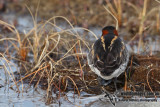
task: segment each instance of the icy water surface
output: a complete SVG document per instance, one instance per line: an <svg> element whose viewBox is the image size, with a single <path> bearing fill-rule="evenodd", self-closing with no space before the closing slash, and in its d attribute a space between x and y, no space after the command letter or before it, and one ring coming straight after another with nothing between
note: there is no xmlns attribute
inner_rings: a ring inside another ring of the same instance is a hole
<svg viewBox="0 0 160 107"><path fill-rule="evenodd" d="M37 88L36 91L32 86L28 88L28 85L26 84L18 84L19 86L20 93L17 92L17 90L13 90L17 88L14 85L14 89L11 89L10 86L14 84L9 74L9 73L13 73L17 71L18 67L17 66L13 64L8 64L11 66L8 66L6 61L4 59L0 59L1 60L0 63L0 107L42 107L46 106L53 107L60 107L58 106L65 107L85 107L83 106L90 107L109 107L113 106L109 101L108 99L104 98L104 95L92 95L82 92L80 97L76 95L72 92L70 92L66 93L66 97L62 97L59 99L58 100L56 94L53 93L53 99L55 99L52 104L48 105L45 104L46 100L46 90L42 90L41 88ZM160 107L159 99L158 98L158 102L133 102L121 101L116 103L116 107ZM18 28L18 29L24 33L28 31L26 30L29 29L33 27L32 20L30 16L25 16L17 19L17 20L20 25ZM149 39L149 42L151 46L150 48L155 51L159 50L159 41L158 43L159 37L156 42ZM101 34L101 29L99 28L97 29L93 28L89 30L91 30L99 37ZM137 52L137 47L134 47L134 52ZM127 46L131 51L131 48L128 44ZM12 14L11 16L8 16L8 18L11 18ZM93 38L93 42L95 39L96 38ZM89 97L84 97L87 95Z"/></svg>

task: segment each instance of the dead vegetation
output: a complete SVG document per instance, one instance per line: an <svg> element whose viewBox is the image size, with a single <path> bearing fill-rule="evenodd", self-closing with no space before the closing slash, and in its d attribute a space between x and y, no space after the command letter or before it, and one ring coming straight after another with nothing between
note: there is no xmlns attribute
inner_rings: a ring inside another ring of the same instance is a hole
<svg viewBox="0 0 160 107"><path fill-rule="evenodd" d="M93 38L97 39L97 36L90 30L83 27L79 28L74 28L75 23L79 23L84 24L85 21L77 17L83 16L84 12L77 15L71 14L75 22L73 25L67 18L66 19L67 15L66 13L66 17L59 16L55 16L51 18L46 21L38 22L37 17L38 11L41 11L42 6L38 5L34 16L29 7L27 7L33 19L34 27L30 31L23 34L19 33L15 26L4 21L0 20L0 24L8 29L12 35L6 37L1 35L0 44L7 44L5 50L0 53L1 61L7 63L3 63L3 67L10 76L14 82L14 84L9 84L11 88L15 88L19 92L23 92L23 87L20 91L19 83L23 84L26 83L30 85L33 84L35 88L39 87L46 89L47 93L47 101L45 102L51 103L51 91L58 92L58 99L62 93L69 91L73 91L79 95L84 91L90 93L96 94L100 94L101 92L99 85L96 79L96 75L89 69L86 58L86 54L90 48L91 42L88 38L92 37ZM119 31L124 31L123 27L125 27L125 32L129 33L130 37L129 42L138 41L138 50L143 50L145 46L144 36L154 32L159 33L159 24L154 24L159 22L159 7L151 8L150 6L148 11L149 0L144 0L143 6L137 8L136 4L126 1L119 0L119 1L114 0L113 2L105 1L105 7L115 16L118 21ZM127 74L123 74L118 78L123 83L118 85L126 91L160 91L160 75L159 71L160 59L158 56L142 55L136 54L132 60L132 56L129 64L126 70ZM101 11L96 14L88 15L88 18L85 17L87 21L88 25L99 25L96 23L100 22L100 26L108 25L111 23L115 23L115 21L108 15L107 18L100 16L104 16L108 14L101 5L101 7L96 7ZM58 20L65 21L69 27L65 29L63 29L56 24ZM131 9L134 15L133 20L129 13L124 13L127 12L126 7ZM17 68L17 72L14 74L10 66L13 65ZM90 12L93 11L91 6L86 6L86 12ZM109 90L113 91L113 84L106 87ZM83 35L77 31L77 29L85 31ZM68 13L74 13L75 10L69 9ZM65 6L71 5L73 4L65 4ZM76 3L72 5L75 7ZM106 19L110 21L105 22ZM81 1L77 1L78 4ZM126 18L130 16L130 19ZM16 62L13 64L13 60ZM92 20L87 20L90 18ZM90 35L87 33L90 32Z"/></svg>

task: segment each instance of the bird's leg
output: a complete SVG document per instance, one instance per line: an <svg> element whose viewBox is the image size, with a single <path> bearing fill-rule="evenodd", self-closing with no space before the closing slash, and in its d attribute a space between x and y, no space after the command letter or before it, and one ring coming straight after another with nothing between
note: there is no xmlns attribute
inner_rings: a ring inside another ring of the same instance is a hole
<svg viewBox="0 0 160 107"><path fill-rule="evenodd" d="M110 94L104 87L103 85L102 88L103 91L106 95L103 97L108 97Z"/></svg>
<svg viewBox="0 0 160 107"><path fill-rule="evenodd" d="M101 86L103 93L104 91L105 95L104 97L108 97L109 100L111 104L115 105L114 106L116 105L116 101L115 97L116 99L115 95L113 95L104 88L104 86L105 86L111 83L112 82L112 78L111 80L105 80L100 77L96 78L98 79L98 81L102 87Z"/></svg>
<svg viewBox="0 0 160 107"><path fill-rule="evenodd" d="M102 88L102 89L106 95L103 97L108 97L111 104L113 104L114 107L116 104L116 99L114 98L115 96L109 93L104 87L103 85Z"/></svg>
<svg viewBox="0 0 160 107"><path fill-rule="evenodd" d="M116 91L117 93L117 77L114 77L116 78L112 78L114 79L114 83Z"/></svg>
<svg viewBox="0 0 160 107"><path fill-rule="evenodd" d="M112 80L105 80L100 77L97 78L97 79L100 85L102 86L106 86L112 82Z"/></svg>

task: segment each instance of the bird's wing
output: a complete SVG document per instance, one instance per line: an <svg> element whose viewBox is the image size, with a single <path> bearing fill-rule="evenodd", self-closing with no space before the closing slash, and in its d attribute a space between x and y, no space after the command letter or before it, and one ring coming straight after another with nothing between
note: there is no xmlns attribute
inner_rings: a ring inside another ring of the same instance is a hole
<svg viewBox="0 0 160 107"><path fill-rule="evenodd" d="M98 52L96 53L97 57L95 57L94 64L100 72L105 74L103 75L110 75L113 71L114 73L114 70L118 69L121 64L123 63L124 55L123 56L124 52L125 46L123 42L122 43L121 39L118 39L114 41L115 42L110 45L107 45L106 43L106 51L102 51L100 52L98 51L103 49L100 47L94 50L96 50Z"/></svg>

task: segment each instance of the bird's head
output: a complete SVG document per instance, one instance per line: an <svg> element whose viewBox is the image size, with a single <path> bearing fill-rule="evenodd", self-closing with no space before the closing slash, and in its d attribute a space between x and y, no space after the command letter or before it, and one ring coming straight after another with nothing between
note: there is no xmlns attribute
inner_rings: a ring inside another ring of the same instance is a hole
<svg viewBox="0 0 160 107"><path fill-rule="evenodd" d="M103 28L102 31L102 36L104 36L108 34L108 33L112 33L116 35L117 37L118 35L118 33L115 27L111 26L107 26Z"/></svg>

